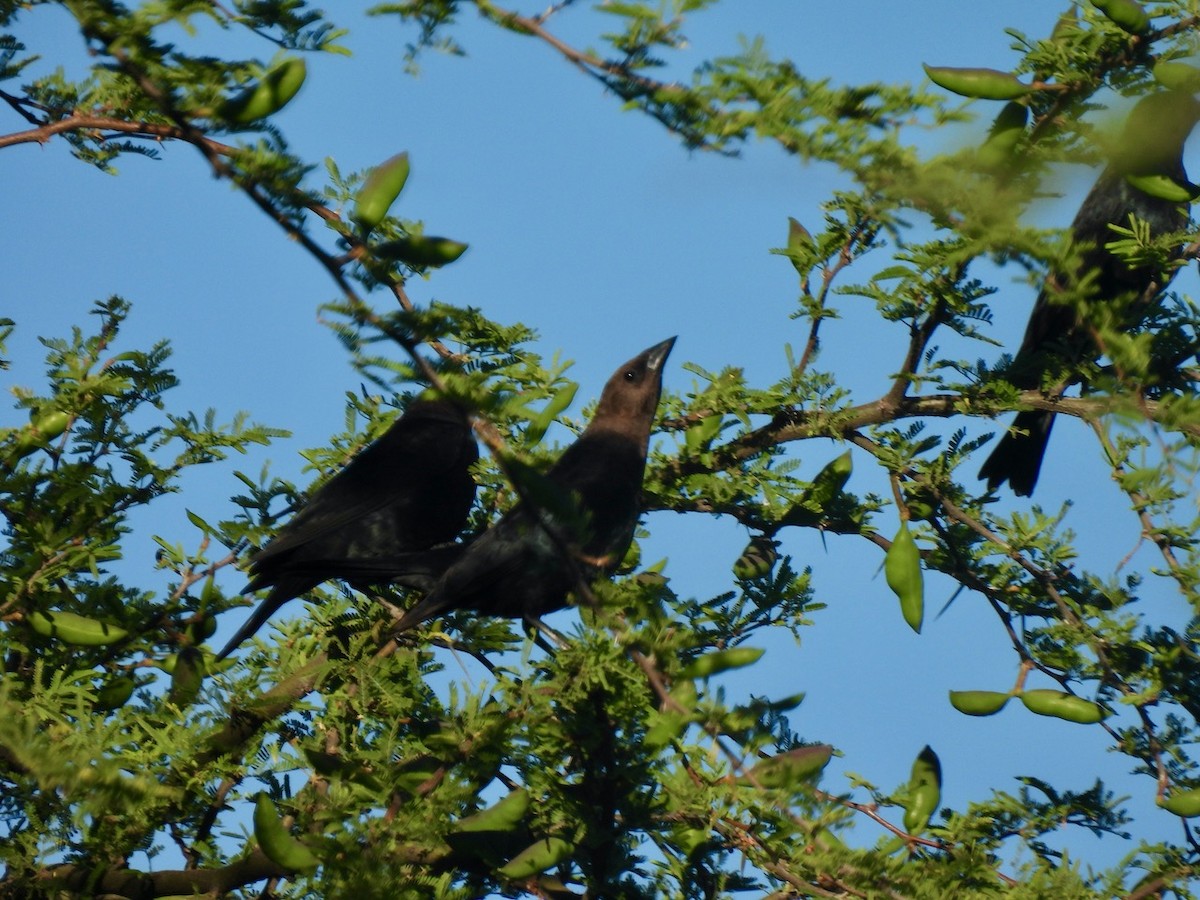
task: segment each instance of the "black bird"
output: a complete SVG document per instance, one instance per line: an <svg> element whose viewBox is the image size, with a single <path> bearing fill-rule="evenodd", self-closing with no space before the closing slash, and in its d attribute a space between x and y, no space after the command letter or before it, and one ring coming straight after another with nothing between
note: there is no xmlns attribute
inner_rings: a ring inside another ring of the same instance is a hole
<svg viewBox="0 0 1200 900"><path fill-rule="evenodd" d="M1188 204L1153 196L1133 186L1128 177L1150 176L1168 179L1183 187L1189 186L1182 160L1183 146L1200 117L1200 101L1181 91L1162 91L1142 98L1130 113L1112 160L1086 197L1072 224L1072 239L1081 252L1081 262L1073 280L1053 273L1037 298L1008 380L1022 390L1043 388L1046 372L1071 367L1100 355L1089 322L1081 320L1076 306L1055 300L1067 284L1092 279L1087 287L1088 297L1108 305L1116 321L1128 328L1137 325L1175 273L1173 267L1161 272L1153 267L1129 268L1104 246L1118 237L1109 225L1128 226L1130 213L1149 224L1154 235L1184 230L1188 221ZM1016 495L1030 496L1035 486L1055 416L1052 411L1021 411L978 473L992 491L1007 481ZM1046 392L1055 398L1080 377L1070 374Z"/></svg>
<svg viewBox="0 0 1200 900"><path fill-rule="evenodd" d="M661 393L663 367L676 339L672 338L651 347L618 368L604 387L596 412L586 429L544 476L546 489L569 502L537 503L537 495L547 492L535 489L533 499L518 504L498 522L462 550L425 597L403 615L394 628L396 633L452 610L471 610L487 615L533 619L563 607L580 574L588 579L614 571L628 551L641 510L640 499L650 431Z"/></svg>
<svg viewBox="0 0 1200 900"><path fill-rule="evenodd" d="M315 493L294 517L250 561L251 580L243 594L271 587L271 591L217 657L223 658L256 631L285 602L332 578L345 578L358 590L374 582L359 575L354 563L424 549L455 539L465 525L477 488L468 468L478 459L478 451L465 410L445 399L413 400L401 417Z"/></svg>

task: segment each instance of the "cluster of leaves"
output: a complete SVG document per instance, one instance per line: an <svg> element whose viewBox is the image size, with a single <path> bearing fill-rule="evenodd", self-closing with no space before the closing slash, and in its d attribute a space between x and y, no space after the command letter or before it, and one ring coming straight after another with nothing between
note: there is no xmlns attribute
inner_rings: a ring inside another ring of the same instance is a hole
<svg viewBox="0 0 1200 900"><path fill-rule="evenodd" d="M1014 645L1016 693L1034 671L1067 690L1130 712L1098 727L1160 786L1192 787L1200 696L1200 632L1145 623L1137 605L1143 584L1080 570L1059 514L996 514L956 473L978 444L926 432L924 418L988 414L1028 401L988 365L943 356L932 339L986 340L988 286L970 268L984 258L1026 266L1033 278L1072 267L1066 241L1017 226L1046 165L1094 158L1084 114L1101 88L1143 92L1154 62L1187 49L1186 4L1163 4L1174 25L1134 36L1092 8L1044 41L1013 33L1022 60L1013 68L1047 86L1026 97L1030 120L1005 166L982 165L974 151L925 161L902 138L906 122L936 128L965 116L932 91L882 84L835 86L771 56L761 40L695 71L690 85L658 79L687 19L714 0L607 4L609 59L553 41L554 49L694 147L732 153L753 134L803 158L834 163L853 185L830 199L815 235L796 224L785 249L800 278L795 318L808 323L809 339L778 384L756 387L737 370L702 372L690 396L668 395L646 486L646 508L735 517L757 535L716 597L679 598L659 568L631 558L616 581L595 585L565 646L550 650L506 623L457 615L382 655L379 607L333 584L314 591L307 618L218 668L205 648L215 617L235 605L215 579L305 494L289 483L242 475L237 517L180 527L197 545L160 537L158 578L126 582L110 574L132 511L175 489L183 471L280 434L266 427L165 412L168 346L114 352L129 307L117 298L97 305L98 328L47 342L47 392L18 392L31 423L0 434L0 511L5 519L0 608L5 666L0 688L1 897L65 891L143 896L237 891L265 878L296 896L569 896L580 880L593 896L866 895L1112 896L1145 868L1142 897L1184 883L1200 852L1194 841L1143 849L1126 866L1091 877L1046 839L1065 822L1116 835L1131 824L1103 785L1075 793L1038 782L934 819L919 785L892 794L862 782L868 801L826 795L815 783L829 750L788 722L800 696L726 700L721 673L755 661L754 636L779 627L798 634L821 604L773 539L784 527L840 531L886 551L895 513L920 543L919 565L985 597ZM270 119L235 121L226 104L232 92L267 80L272 64L189 54L162 34L200 19L252 31L288 51L339 52L340 29L302 2L120 3L64 2L99 61L81 83L50 75L0 97L31 129L0 144L62 136L82 159L110 171L114 158L165 138L190 142L328 269L342 295L323 310L358 370L380 394L348 394L345 431L307 456L320 482L381 431L416 382L465 398L481 414L485 441L540 466L555 453L544 439L575 393L562 365L526 352L530 329L491 322L480 310L410 304L403 281L440 265L410 252L424 225L390 216L361 228L339 213L362 201L363 177L327 164L328 184L316 192L303 186L316 168L292 154ZM1195 311L1183 300L1156 313L1142 338L1105 326L1117 365L1091 378L1114 395L1080 400L1149 539L1162 550L1165 579L1200 612L1197 524L1189 505L1197 414L1188 371L1145 385L1157 362L1194 355ZM907 337L884 396L858 403L818 364L821 329L837 326L839 297L869 301ZM848 473L807 471L792 449L812 437L846 441L887 480L892 498L846 491ZM373 10L418 24L415 44L461 51L450 34L463 3L414 0ZM484 529L515 497L502 471L485 463L472 530ZM536 41L571 2L532 17L480 1L472 4L495 24ZM1162 255L1172 238L1151 238L1135 219L1113 242L1130 260ZM17 79L31 58L15 35L0 36L0 80ZM468 687L445 674L443 647L474 658L487 674ZM261 790L285 818L249 837L243 817ZM893 264L846 285L841 275L890 240ZM1179 437L1160 460L1144 463L1147 418ZM863 816L884 824L889 836L872 848L840 839ZM138 872L130 858L163 854L172 846L184 867ZM521 791L531 800L499 825L481 815ZM0 3L0 27L14 28L41 3ZM381 313L359 291L389 292L401 308ZM233 147L217 141L246 131L256 142ZM1136 424L1100 418L1111 410L1137 414ZM933 237L911 238L915 216ZM905 804L904 828L885 812Z"/></svg>

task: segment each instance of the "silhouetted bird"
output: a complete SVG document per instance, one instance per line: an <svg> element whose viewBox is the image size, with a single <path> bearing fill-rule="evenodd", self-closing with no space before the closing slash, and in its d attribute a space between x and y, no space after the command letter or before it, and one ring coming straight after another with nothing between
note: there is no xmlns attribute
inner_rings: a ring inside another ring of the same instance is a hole
<svg viewBox="0 0 1200 900"><path fill-rule="evenodd" d="M478 458L478 450L465 411L447 400L413 400L401 417L382 435L312 495L296 515L250 561L251 580L242 593L273 588L218 656L223 658L257 630L281 605L329 579L346 578L357 590L375 582L356 571L354 563L428 548L454 539L464 527L477 489L468 469Z"/></svg>
<svg viewBox="0 0 1200 900"><path fill-rule="evenodd" d="M580 574L588 579L614 571L628 551L641 510L640 499L650 431L661 392L663 366L675 342L675 337L651 347L617 369L604 388L594 416L587 428L545 475L543 486L460 552L426 596L403 615L394 628L397 633L450 610L471 610L488 615L533 619L563 607ZM546 498L546 490L560 494L558 498ZM552 502L538 503L538 495Z"/></svg>
<svg viewBox="0 0 1200 900"><path fill-rule="evenodd" d="M1130 212L1148 223L1154 235L1184 230L1188 220L1188 204L1155 197L1133 186L1126 176L1162 176L1182 186L1189 186L1182 160L1183 145L1200 117L1200 103L1192 95L1172 90L1144 96L1130 113L1112 160L1086 197L1072 224L1072 235L1083 256L1074 283L1093 277L1086 289L1089 299L1113 305L1115 320L1127 328L1137 324L1173 276L1174 268L1162 271L1152 267L1129 268L1104 247L1119 237L1108 225L1128 227ZM1036 301L1023 339L1008 380L1022 390L1042 388L1046 372L1071 367L1100 355L1089 321L1081 321L1075 305L1055 301L1070 280L1052 274ZM1018 413L1012 425L978 473L992 491L1007 480L1016 495L1030 496L1036 484L1055 413L1032 409ZM1080 376L1067 374L1060 383L1046 390L1048 396L1057 397Z"/></svg>

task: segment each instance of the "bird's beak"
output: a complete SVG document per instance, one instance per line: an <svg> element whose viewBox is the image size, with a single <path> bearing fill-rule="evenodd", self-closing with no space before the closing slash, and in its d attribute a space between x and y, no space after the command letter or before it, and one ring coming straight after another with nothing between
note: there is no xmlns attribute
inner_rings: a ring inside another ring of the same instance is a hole
<svg viewBox="0 0 1200 900"><path fill-rule="evenodd" d="M651 371L656 371L663 365L670 353L678 336L674 336L644 351L647 357L646 362L647 369Z"/></svg>

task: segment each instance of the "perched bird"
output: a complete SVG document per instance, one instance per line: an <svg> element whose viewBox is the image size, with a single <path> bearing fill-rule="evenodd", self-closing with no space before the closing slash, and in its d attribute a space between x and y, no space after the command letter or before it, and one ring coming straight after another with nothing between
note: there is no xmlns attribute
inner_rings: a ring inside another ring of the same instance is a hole
<svg viewBox="0 0 1200 900"><path fill-rule="evenodd" d="M617 369L604 387L595 414L586 429L544 476L544 487L568 502L537 503L537 495L519 504L459 553L425 597L403 615L393 630L399 632L452 610L471 610L487 615L533 619L563 607L580 574L588 579L615 571L630 546L640 511L640 498L650 431L660 397L664 364L675 342L673 337L646 350Z"/></svg>
<svg viewBox="0 0 1200 900"><path fill-rule="evenodd" d="M222 659L259 628L281 605L332 578L345 578L358 589L375 582L356 571L354 563L411 551L421 551L455 539L465 525L477 488L468 468L478 459L478 450L464 409L445 399L411 401L402 416L383 434L312 495L296 515L250 561L251 580L243 594L271 587L270 592L217 657Z"/></svg>
<svg viewBox="0 0 1200 900"><path fill-rule="evenodd" d="M1075 305L1056 300L1068 283L1083 284L1088 298L1106 304L1123 327L1134 327L1148 312L1150 304L1172 279L1174 268L1161 271L1156 267L1129 268L1104 246L1117 238L1110 225L1128 227L1130 213L1149 224L1154 235L1182 231L1188 223L1188 203L1148 193L1131 183L1189 186L1182 159L1183 146L1200 117L1200 100L1182 91L1163 91L1143 97L1131 111L1111 161L1085 199L1072 224L1072 239L1081 251L1081 263L1073 279L1052 274L1036 300L1020 349L1014 359L1009 381L1022 390L1043 388L1046 373L1070 368L1101 355L1091 322L1082 320ZM1035 486L1055 415L1048 410L1021 411L978 473L992 491L1007 481L1017 495L1030 496ZM1068 374L1046 394L1056 398L1080 376Z"/></svg>

